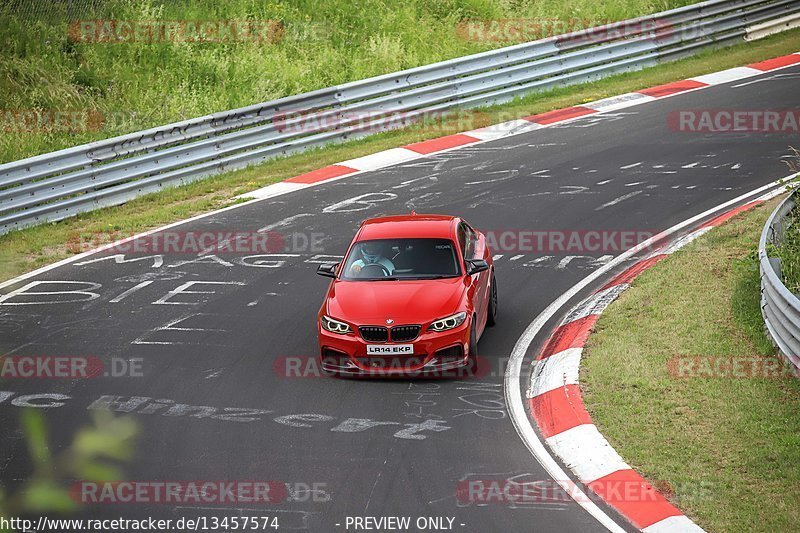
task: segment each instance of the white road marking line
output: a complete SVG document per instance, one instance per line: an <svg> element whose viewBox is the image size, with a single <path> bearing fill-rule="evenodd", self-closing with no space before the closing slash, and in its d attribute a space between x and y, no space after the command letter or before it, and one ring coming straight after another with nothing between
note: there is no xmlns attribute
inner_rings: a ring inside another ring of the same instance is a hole
<svg viewBox="0 0 800 533"><path fill-rule="evenodd" d="M567 189L569 190L559 192L560 195L572 195L581 193L589 190L589 187L583 186L566 185L559 188L563 189Z"/></svg>
<svg viewBox="0 0 800 533"><path fill-rule="evenodd" d="M621 196L615 199L603 204L595 209L597 211L601 210L605 208L610 207L619 203L627 199L634 197L643 192L642 190L638 190Z"/></svg>
<svg viewBox="0 0 800 533"><path fill-rule="evenodd" d="M694 231L677 239L666 247L660 250L658 250L653 254L664 254L669 255L681 248L685 246L706 233L714 228L711 225Z"/></svg>
<svg viewBox="0 0 800 533"><path fill-rule="evenodd" d="M503 181L514 177L519 173L519 169L506 169L508 170L495 171L487 173L487 175L493 175L500 174L504 176L496 178L469 182L465 182L465 185L473 185L477 184L490 183L499 181Z"/></svg>
<svg viewBox="0 0 800 533"><path fill-rule="evenodd" d="M398 185L393 186L392 189L399 189L404 188L410 185L419 181L424 181L429 180L434 181L438 181L438 174L431 174L433 175L425 176L404 181L403 181Z"/></svg>
<svg viewBox="0 0 800 533"><path fill-rule="evenodd" d="M132 287L124 292L118 296L110 300L109 303L117 303L121 301L127 297L131 294L153 283L153 281L144 281Z"/></svg>
<svg viewBox="0 0 800 533"><path fill-rule="evenodd" d="M546 256L541 256L530 260L522 265L526 267L535 266L540 263L546 262L554 258L554 256L550 255L544 255Z"/></svg>
<svg viewBox="0 0 800 533"><path fill-rule="evenodd" d="M352 212L366 210L375 207L377 203L397 199L397 194L386 192L377 192L373 193L368 193L356 196L327 206L322 209L322 213L341 212Z"/></svg>
<svg viewBox="0 0 800 533"><path fill-rule="evenodd" d="M312 216L312 214L304 213L300 213L285 218L277 222L263 227L257 230L258 233L266 233L273 230L277 228L284 227L289 225L293 222L300 218Z"/></svg>
<svg viewBox="0 0 800 533"><path fill-rule="evenodd" d="M783 73L779 74L775 74L771 76L754 80L740 84L734 85L733 84L732 88L739 88L758 83L763 82L776 80L780 81L786 79L793 80L791 79L800 78L800 73ZM789 66L797 66L797 64L792 65L786 65Z"/></svg>
<svg viewBox="0 0 800 533"><path fill-rule="evenodd" d="M100 297L99 293L91 292L102 287L99 283L84 281L62 280L38 280L30 282L22 287L0 296L0 305L5 306L42 305L54 304L62 302L67 303L85 302L94 300ZM7 301L19 296L55 296L58 295L71 295L74 297L67 300L31 301L15 302ZM31 292L28 290L38 286L59 286L57 285L78 286L82 286L82 289L51 291L41 291Z"/></svg>

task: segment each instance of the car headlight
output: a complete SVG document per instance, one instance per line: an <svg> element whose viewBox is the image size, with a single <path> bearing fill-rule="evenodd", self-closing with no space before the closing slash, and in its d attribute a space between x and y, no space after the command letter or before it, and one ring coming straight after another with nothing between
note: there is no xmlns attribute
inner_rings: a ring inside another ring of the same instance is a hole
<svg viewBox="0 0 800 533"><path fill-rule="evenodd" d="M321 319L321 324L324 329L333 333L340 334L346 334L352 331L349 325L343 322L339 321L327 316L323 315Z"/></svg>
<svg viewBox="0 0 800 533"><path fill-rule="evenodd" d="M427 328L432 331L439 332L453 329L463 324L467 316L466 312L460 312L455 314L435 321Z"/></svg>

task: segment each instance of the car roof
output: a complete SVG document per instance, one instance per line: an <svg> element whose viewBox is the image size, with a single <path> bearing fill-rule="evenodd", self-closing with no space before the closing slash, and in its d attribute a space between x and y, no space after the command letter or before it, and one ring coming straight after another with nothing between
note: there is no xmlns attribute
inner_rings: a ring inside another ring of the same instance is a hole
<svg viewBox="0 0 800 533"><path fill-rule="evenodd" d="M424 215L413 214L406 215L379 217L365 220L362 224L356 238L357 241L379 239L404 238L443 238L450 239L454 237L456 223L460 219L456 217L443 215Z"/></svg>

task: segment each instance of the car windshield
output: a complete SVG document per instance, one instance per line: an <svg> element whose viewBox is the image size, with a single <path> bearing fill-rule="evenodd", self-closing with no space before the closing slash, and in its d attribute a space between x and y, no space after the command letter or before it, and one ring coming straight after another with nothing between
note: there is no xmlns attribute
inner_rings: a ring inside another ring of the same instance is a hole
<svg viewBox="0 0 800 533"><path fill-rule="evenodd" d="M378 281L383 280L423 279L436 279L460 276L461 272L453 241L446 239L422 238L388 239L359 241L353 246L341 272L341 279Z"/></svg>

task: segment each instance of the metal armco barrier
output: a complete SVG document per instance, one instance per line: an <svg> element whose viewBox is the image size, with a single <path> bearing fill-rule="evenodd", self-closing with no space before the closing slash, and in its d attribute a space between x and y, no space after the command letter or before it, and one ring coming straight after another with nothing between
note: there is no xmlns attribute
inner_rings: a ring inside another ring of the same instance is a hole
<svg viewBox="0 0 800 533"><path fill-rule="evenodd" d="M800 13L800 0L712 0L588 30L552 37L288 97L155 128L0 165L0 234L27 226L62 219L81 212L117 204L169 186L179 185L320 145L347 140L394 128L456 108L478 107L505 102L532 92L594 80L613 74L640 69L689 55L708 46L743 42L751 28Z"/></svg>
<svg viewBox="0 0 800 533"><path fill-rule="evenodd" d="M786 288L781 279L779 258L769 258L767 246L780 246L783 241L784 233L794 223L798 223L790 215L796 204L797 190L777 207L766 222L760 238L758 251L761 279L761 303L762 313L768 332L780 350L796 367L800 369L800 299ZM796 227L791 231L797 231Z"/></svg>

